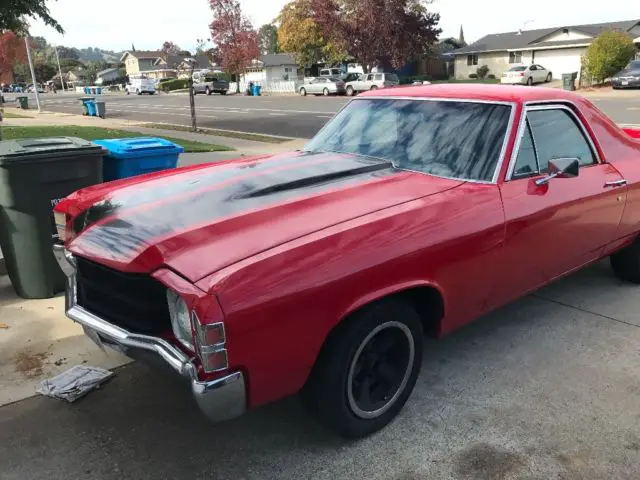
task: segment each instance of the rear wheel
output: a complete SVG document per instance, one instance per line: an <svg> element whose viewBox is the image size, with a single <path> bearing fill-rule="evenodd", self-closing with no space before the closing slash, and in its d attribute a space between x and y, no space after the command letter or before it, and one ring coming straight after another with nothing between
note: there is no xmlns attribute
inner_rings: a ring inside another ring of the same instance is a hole
<svg viewBox="0 0 640 480"><path fill-rule="evenodd" d="M346 90L347 97L348 96L354 96L355 91L354 90L352 86L348 86Z"/></svg>
<svg viewBox="0 0 640 480"><path fill-rule="evenodd" d="M323 91L323 95L325 96L329 96L330 93L328 89L326 87Z"/></svg>
<svg viewBox="0 0 640 480"><path fill-rule="evenodd" d="M211 95L211 91L210 91L209 87L206 87L205 90L205 94L207 95Z"/></svg>
<svg viewBox="0 0 640 480"><path fill-rule="evenodd" d="M532 86L533 85L533 81L532 77L529 77L527 80L527 84L528 86Z"/></svg>
<svg viewBox="0 0 640 480"><path fill-rule="evenodd" d="M546 81L548 83L552 81L552 75L550 72L547 76Z"/></svg>
<svg viewBox="0 0 640 480"><path fill-rule="evenodd" d="M397 416L413 390L421 367L423 338L423 331L419 316L409 305L399 300L390 299L375 303L356 313L330 335L302 392L303 402L323 425L346 438L360 438L380 430Z"/></svg>
<svg viewBox="0 0 640 480"><path fill-rule="evenodd" d="M379 88L375 85L374 85L369 89L372 91L376 90Z"/></svg>
<svg viewBox="0 0 640 480"><path fill-rule="evenodd" d="M306 96L307 94L307 92L305 88L301 88L300 91L300 95L302 96Z"/></svg>
<svg viewBox="0 0 640 480"><path fill-rule="evenodd" d="M141 95L141 93L139 89L136 89L136 93L137 95Z"/></svg>
<svg viewBox="0 0 640 480"><path fill-rule="evenodd" d="M637 239L633 244L614 254L610 258L611 266L615 275L622 280L632 283L640 284L640 240Z"/></svg>

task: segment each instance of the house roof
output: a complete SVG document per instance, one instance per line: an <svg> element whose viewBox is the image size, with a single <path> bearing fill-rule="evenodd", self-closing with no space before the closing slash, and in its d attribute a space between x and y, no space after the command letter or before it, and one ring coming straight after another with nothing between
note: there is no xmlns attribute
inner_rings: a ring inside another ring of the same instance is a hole
<svg viewBox="0 0 640 480"><path fill-rule="evenodd" d="M567 25L541 29L491 34L485 36L473 43L454 52L456 55L461 54L524 49L549 45L551 46L587 44L591 43L591 39L586 39L566 40L555 42L538 42L548 35L567 29L580 32L590 36L595 37L605 30L615 30L627 32L640 23L640 19L626 21L581 25Z"/></svg>
<svg viewBox="0 0 640 480"><path fill-rule="evenodd" d="M208 68L210 63L209 58L206 54L199 54L192 57L183 56L179 55L169 55L165 57L158 58L155 63L155 65L160 65L164 63L167 67L174 68L179 68L187 58L195 58L196 62L195 69L204 69Z"/></svg>
<svg viewBox="0 0 640 480"><path fill-rule="evenodd" d="M139 59L154 59L162 56L162 52L158 51L139 51L125 51L121 57L120 61L124 61L125 57L129 55Z"/></svg>
<svg viewBox="0 0 640 480"><path fill-rule="evenodd" d="M263 64L264 67L269 67L287 65L298 65L292 55L285 53L279 54L269 54L260 56L260 60Z"/></svg>
<svg viewBox="0 0 640 480"><path fill-rule="evenodd" d="M96 76L99 77L110 73L119 70L119 68L110 68L106 69L97 73Z"/></svg>

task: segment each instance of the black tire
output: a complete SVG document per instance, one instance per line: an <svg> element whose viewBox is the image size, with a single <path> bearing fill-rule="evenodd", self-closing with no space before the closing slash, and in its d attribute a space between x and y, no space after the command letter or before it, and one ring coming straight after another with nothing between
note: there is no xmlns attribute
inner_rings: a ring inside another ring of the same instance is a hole
<svg viewBox="0 0 640 480"><path fill-rule="evenodd" d="M350 96L354 96L355 92L354 88L352 86L348 86L346 90L346 95L352 97Z"/></svg>
<svg viewBox="0 0 640 480"><path fill-rule="evenodd" d="M305 88L304 87L300 89L300 92L299 90L301 96L307 96L307 92Z"/></svg>
<svg viewBox="0 0 640 480"><path fill-rule="evenodd" d="M550 83L552 80L552 73L547 74L546 83Z"/></svg>
<svg viewBox="0 0 640 480"><path fill-rule="evenodd" d="M211 92L208 86L207 88L206 86L205 90L205 94L209 96L211 95Z"/></svg>
<svg viewBox="0 0 640 480"><path fill-rule="evenodd" d="M403 407L414 388L421 367L423 346L423 329L419 316L411 306L399 300L390 299L377 302L363 309L347 319L330 334L319 356L301 395L304 404L322 425L346 438L354 439L367 436L381 429L394 419ZM379 394L383 396L376 401L372 401ZM373 410L366 408L367 403Z"/></svg>
<svg viewBox="0 0 640 480"><path fill-rule="evenodd" d="M376 90L379 88L375 85L374 85L369 89L372 91Z"/></svg>
<svg viewBox="0 0 640 480"><path fill-rule="evenodd" d="M531 86L533 85L533 81L532 77L529 77L527 80L527 86Z"/></svg>
<svg viewBox="0 0 640 480"><path fill-rule="evenodd" d="M220 95L226 95L227 93L227 91L220 91L220 93L219 91Z"/></svg>
<svg viewBox="0 0 640 480"><path fill-rule="evenodd" d="M126 95L130 95L130 92L127 88L126 93Z"/></svg>
<svg viewBox="0 0 640 480"><path fill-rule="evenodd" d="M631 283L640 284L640 240L636 239L633 244L614 254L610 258L611 266L615 275L622 280Z"/></svg>
<svg viewBox="0 0 640 480"><path fill-rule="evenodd" d="M329 96L330 94L329 90L326 88L324 89L323 90L323 95L325 96Z"/></svg>
<svg viewBox="0 0 640 480"><path fill-rule="evenodd" d="M136 89L136 95L141 95L141 93L139 89Z"/></svg>

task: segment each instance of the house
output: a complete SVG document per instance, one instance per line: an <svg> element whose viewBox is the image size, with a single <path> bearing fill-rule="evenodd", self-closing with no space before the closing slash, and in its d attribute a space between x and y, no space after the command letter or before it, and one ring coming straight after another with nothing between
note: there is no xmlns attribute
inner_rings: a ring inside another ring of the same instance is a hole
<svg viewBox="0 0 640 480"><path fill-rule="evenodd" d="M127 75L135 75L141 73L141 71L152 69L157 59L162 57L163 53L159 51L126 51L121 57L120 61L124 63Z"/></svg>
<svg viewBox="0 0 640 480"><path fill-rule="evenodd" d="M640 49L640 19L625 21L587 25L563 26L533 30L521 30L514 32L490 34L467 46L451 52L455 57L455 79L466 79L481 66L486 65L489 69L489 73L499 77L514 64L539 64L551 71L554 79L560 79L563 73L581 72L581 58L592 41L603 31L612 30L627 32Z"/></svg>
<svg viewBox="0 0 640 480"><path fill-rule="evenodd" d="M193 63L193 71L209 71L212 67L209 57L205 54L198 54L194 56L167 55L157 59L154 66L157 67L163 67L167 69L171 69L178 78L188 78L191 73Z"/></svg>
<svg viewBox="0 0 640 480"><path fill-rule="evenodd" d="M95 80L96 85L109 84L114 82L119 79L123 76L120 68L110 68L105 70L101 71L96 74L96 82Z"/></svg>
<svg viewBox="0 0 640 480"><path fill-rule="evenodd" d="M87 81L87 75L85 70L81 67L77 67L66 74L65 83L68 87L84 86Z"/></svg>
<svg viewBox="0 0 640 480"><path fill-rule="evenodd" d="M260 58L253 61L252 65L248 67L246 77L247 81L264 82L269 83L287 81L298 81L298 67L292 55L284 53L280 54L269 54L260 56Z"/></svg>

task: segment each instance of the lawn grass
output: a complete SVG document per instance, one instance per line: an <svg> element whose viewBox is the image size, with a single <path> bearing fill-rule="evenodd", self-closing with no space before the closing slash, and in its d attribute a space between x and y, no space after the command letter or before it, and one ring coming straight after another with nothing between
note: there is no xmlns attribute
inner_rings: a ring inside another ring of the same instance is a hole
<svg viewBox="0 0 640 480"><path fill-rule="evenodd" d="M290 141L292 139L251 133L207 128L198 128L196 133L205 134L215 136L240 139L258 142L278 144ZM144 128L151 128L168 130L183 131L187 132L191 131L189 126L169 124L155 123L143 124Z"/></svg>
<svg viewBox="0 0 640 480"><path fill-rule="evenodd" d="M3 140L44 137L54 137L63 136L78 137L87 140L141 137L149 136L140 133L121 130L96 127L70 126L21 126L17 127L2 127L2 136ZM161 136L163 138L181 146L185 149L185 153L228 151L233 149L224 146Z"/></svg>

